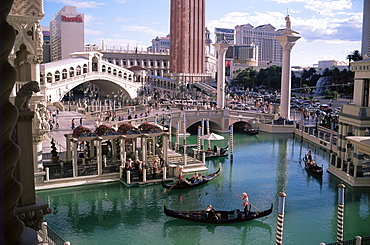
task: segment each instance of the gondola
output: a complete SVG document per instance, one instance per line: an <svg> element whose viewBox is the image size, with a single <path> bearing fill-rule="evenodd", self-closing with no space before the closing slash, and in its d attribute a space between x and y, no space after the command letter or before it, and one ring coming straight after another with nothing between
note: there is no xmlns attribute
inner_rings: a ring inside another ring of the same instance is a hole
<svg viewBox="0 0 370 245"><path fill-rule="evenodd" d="M208 175L202 176L202 180L200 181L189 182L182 180L184 181L179 181L175 183L171 184L165 184L162 180L162 187L168 189L184 189L191 188L203 185L207 183L211 180L218 176L220 172L221 168L219 168L216 172Z"/></svg>
<svg viewBox="0 0 370 245"><path fill-rule="evenodd" d="M246 125L243 130L245 133L250 135L254 135L259 133L259 130L250 128L250 127Z"/></svg>
<svg viewBox="0 0 370 245"><path fill-rule="evenodd" d="M228 148L228 144L226 147L222 148L217 147L217 146L212 150L204 151L205 153L205 159L217 158L224 157L228 157L228 152L227 154Z"/></svg>
<svg viewBox="0 0 370 245"><path fill-rule="evenodd" d="M313 160L311 161L307 158L306 157L304 161L305 163L305 167L306 171L307 171L314 174L318 175L322 175L323 173L323 168L317 165Z"/></svg>
<svg viewBox="0 0 370 245"><path fill-rule="evenodd" d="M272 212L273 205L272 203L270 209L262 211L249 211L247 215L244 212L237 209L229 211L220 211L214 210L216 211L208 213L205 211L175 211L168 209L164 205L164 213L168 216L181 219L198 222L206 223L221 224L234 223L243 222L267 216Z"/></svg>

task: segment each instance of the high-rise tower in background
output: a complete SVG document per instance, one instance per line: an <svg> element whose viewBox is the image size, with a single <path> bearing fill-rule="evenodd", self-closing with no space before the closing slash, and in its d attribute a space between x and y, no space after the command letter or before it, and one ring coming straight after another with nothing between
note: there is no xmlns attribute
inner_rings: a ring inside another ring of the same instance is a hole
<svg viewBox="0 0 370 245"><path fill-rule="evenodd" d="M170 21L170 71L171 75L177 77L181 74L182 80L191 81L201 80L202 74L205 75L205 0L171 0Z"/></svg>
<svg viewBox="0 0 370 245"><path fill-rule="evenodd" d="M366 0L364 1L363 20L362 39L362 41L361 52L363 56L365 54L369 56L370 54L370 1Z"/></svg>
<svg viewBox="0 0 370 245"><path fill-rule="evenodd" d="M70 53L77 52L84 52L84 15L80 13L76 13L76 6L65 6L56 14L54 18L50 23L51 49L51 53L52 61L55 61L63 59L70 58Z"/></svg>

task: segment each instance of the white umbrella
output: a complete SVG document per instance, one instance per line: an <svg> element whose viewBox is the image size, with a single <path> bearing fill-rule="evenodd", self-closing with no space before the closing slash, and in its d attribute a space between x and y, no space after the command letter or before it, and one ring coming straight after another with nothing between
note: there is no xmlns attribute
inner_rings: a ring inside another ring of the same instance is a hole
<svg viewBox="0 0 370 245"><path fill-rule="evenodd" d="M210 134L208 134L200 137L201 139L210 140L223 140L224 138L223 136L212 133Z"/></svg>

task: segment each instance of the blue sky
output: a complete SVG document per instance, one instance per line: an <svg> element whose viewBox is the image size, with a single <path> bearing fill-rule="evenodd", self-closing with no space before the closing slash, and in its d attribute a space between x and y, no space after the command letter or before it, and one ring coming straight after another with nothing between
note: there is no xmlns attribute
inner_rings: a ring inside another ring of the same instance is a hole
<svg viewBox="0 0 370 245"><path fill-rule="evenodd" d="M286 27L284 17L289 13L292 25L292 29L300 33L301 37L293 48L291 66L311 66L321 60L337 60L344 61L349 53L361 49L362 16L363 8L363 0L221 0L206 0L206 26L212 33L215 27L232 28L236 26L249 23L254 26L265 24L271 24L278 29ZM169 13L170 0L98 0L94 1L72 0L44 0L44 9L45 15L40 24L48 27L50 21L61 8L66 5L77 7L77 12L85 14L85 43L94 43L102 46L102 39L108 48L123 49L137 47L144 50L151 45L151 40L157 36L165 36L169 34Z"/></svg>

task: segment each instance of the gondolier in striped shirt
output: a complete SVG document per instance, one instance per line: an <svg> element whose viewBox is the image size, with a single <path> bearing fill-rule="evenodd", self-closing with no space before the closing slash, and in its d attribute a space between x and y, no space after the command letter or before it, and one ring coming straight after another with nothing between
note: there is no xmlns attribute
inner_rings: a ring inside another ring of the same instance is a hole
<svg viewBox="0 0 370 245"><path fill-rule="evenodd" d="M243 192L245 193L242 193L242 196L235 194L240 198L241 198L243 202L243 206L245 214L246 215L248 215L250 209L249 200L247 193Z"/></svg>

